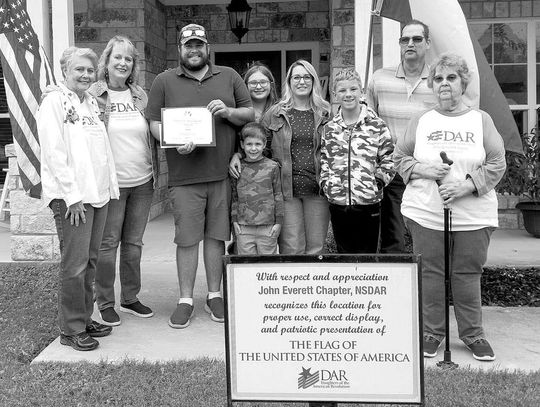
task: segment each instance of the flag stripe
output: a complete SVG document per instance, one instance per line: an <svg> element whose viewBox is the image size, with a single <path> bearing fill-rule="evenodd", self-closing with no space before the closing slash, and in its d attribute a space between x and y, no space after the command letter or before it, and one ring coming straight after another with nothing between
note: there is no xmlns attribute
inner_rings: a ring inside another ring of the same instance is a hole
<svg viewBox="0 0 540 407"><path fill-rule="evenodd" d="M21 138L15 139L15 132L20 130L16 122L12 122L14 137L14 146L16 151L19 170L19 175L25 174L25 178L26 179L20 178L24 186L30 188L31 186L40 182L40 162L38 158L36 158L32 151L23 143L18 143ZM25 180L28 182L30 183L25 184Z"/></svg>
<svg viewBox="0 0 540 407"><path fill-rule="evenodd" d="M7 64L5 67L3 63L4 78L6 87L6 95L9 105L18 107L18 109L9 108L13 117L16 117L21 127L25 130L24 133L25 134L34 136L28 140L34 151L39 151L39 146L37 134L37 126L34 115L38 108L38 105L27 85L26 81L15 81L21 73L11 70L12 65ZM10 93L7 92L8 87L10 89ZM22 124L23 120L27 125ZM15 85L13 88L11 85ZM2 44L1 39L0 44Z"/></svg>
<svg viewBox="0 0 540 407"><path fill-rule="evenodd" d="M50 69L50 64L48 58L44 52L43 47L40 47L39 52L41 60L46 62L42 65L44 69L41 69L40 74L40 83L45 85L46 86L47 86L53 83L56 84L55 80L54 82L54 77Z"/></svg>
<svg viewBox="0 0 540 407"><path fill-rule="evenodd" d="M10 111L12 119L11 122L13 135L17 152L17 157L20 168L23 172L27 174L27 178L35 182L39 182L40 166L40 147L33 133L31 133L27 123L25 117L22 115L20 110L12 110ZM8 101L13 100L14 96L8 83L6 81L6 94ZM30 133L31 137L26 136Z"/></svg>
<svg viewBox="0 0 540 407"><path fill-rule="evenodd" d="M2 49L2 53L7 61L7 64L3 64L4 71L8 70L13 76L8 78L5 74L4 76L4 80L12 84L16 84L21 93L16 95L22 97L25 99L20 99L22 103L18 103L18 105L26 104L32 112L36 112L39 106L38 101L41 95L41 89L36 77L34 75L24 64L16 64L17 57L11 45L4 35L0 35L0 45ZM16 80L20 78L24 78L27 80Z"/></svg>
<svg viewBox="0 0 540 407"><path fill-rule="evenodd" d="M35 115L39 106L42 90L47 85L55 82L53 73L50 68L48 60L39 44L38 38L32 27L26 8L26 0L0 0L0 56L3 68L7 102L10 115L13 139L17 155L20 178L24 187L32 197L39 197L41 192L40 171L40 148Z"/></svg>
<svg viewBox="0 0 540 407"><path fill-rule="evenodd" d="M36 101L40 99L41 91L39 84L38 79L35 75L35 71L30 70L26 57L29 53L24 49L16 46L9 37L4 35L5 41L2 41L2 50L9 65L13 68L17 67L19 72L15 73L22 76L17 76L19 83L24 81L27 85L27 88L31 91L32 99L30 101L32 110L40 105ZM17 63L17 61L25 61L25 63ZM37 58L31 57L34 61ZM38 65L38 73L39 71L39 63ZM27 95L30 99L30 94ZM28 100L24 100L28 103Z"/></svg>

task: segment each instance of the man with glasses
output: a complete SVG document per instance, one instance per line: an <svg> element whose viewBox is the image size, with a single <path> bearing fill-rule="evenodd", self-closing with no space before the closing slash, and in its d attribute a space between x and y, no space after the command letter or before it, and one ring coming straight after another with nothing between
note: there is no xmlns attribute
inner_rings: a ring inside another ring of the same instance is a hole
<svg viewBox="0 0 540 407"><path fill-rule="evenodd" d="M231 193L228 177L228 163L235 149L236 127L253 120L252 103L247 88L240 76L231 68L213 65L209 60L209 47L205 28L196 24L188 24L180 30L178 45L180 64L177 68L160 73L153 82L149 96L147 114L153 136L159 140L162 108L171 107L206 107L213 115L215 134L215 147L197 147L191 142L166 150L169 192L174 212L177 269L180 289L180 299L168 325L174 328L184 328L188 326L193 313L193 291L198 263L199 244L202 239L208 289L205 308L215 322L224 322L224 307L220 290L223 268L221 257L224 253L224 242L230 239L230 199Z"/></svg>
<svg viewBox="0 0 540 407"><path fill-rule="evenodd" d="M385 68L377 70L373 75L367 90L368 103L385 122L390 130L394 144L404 134L410 118L415 114L435 105L436 100L432 90L428 88L427 79L429 72L429 68L425 62L426 54L430 47L429 29L427 25L417 20L412 20L403 27L399 41L401 56L401 62L397 68ZM381 204L381 236L380 249L381 253L400 253L405 252L405 227L400 210L402 198L405 186L401 177L397 173L393 180L384 190L384 195Z"/></svg>

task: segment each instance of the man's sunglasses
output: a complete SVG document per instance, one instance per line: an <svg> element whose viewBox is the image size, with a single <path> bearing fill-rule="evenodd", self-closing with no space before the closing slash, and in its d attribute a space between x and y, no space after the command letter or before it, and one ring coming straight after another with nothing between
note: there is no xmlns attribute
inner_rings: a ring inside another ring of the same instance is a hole
<svg viewBox="0 0 540 407"><path fill-rule="evenodd" d="M181 36L184 38L191 36L196 36L203 37L205 36L205 32L206 31L197 29L198 30L186 30L182 32Z"/></svg>
<svg viewBox="0 0 540 407"><path fill-rule="evenodd" d="M409 37L405 36L400 38L399 39L399 43L402 45L408 45L412 38L412 40L414 44L418 44L422 42L424 39L424 37L422 36L415 36Z"/></svg>

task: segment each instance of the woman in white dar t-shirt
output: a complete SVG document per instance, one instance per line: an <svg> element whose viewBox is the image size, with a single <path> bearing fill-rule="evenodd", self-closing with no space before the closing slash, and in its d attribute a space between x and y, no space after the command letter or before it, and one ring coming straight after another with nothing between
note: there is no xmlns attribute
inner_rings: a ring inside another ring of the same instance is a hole
<svg viewBox="0 0 540 407"><path fill-rule="evenodd" d="M114 158L120 191L120 200L111 202L98 260L95 285L97 305L104 324L111 326L120 325L120 319L115 309L115 296L114 287L117 252L120 246L119 274L120 278L120 310L144 318L154 315L151 309L140 302L138 297L141 287L141 270L142 240L152 202L154 188L157 184L159 172L155 139L150 136L144 113L147 103L147 95L137 83L139 71L139 53L130 40L122 36L115 36L109 41L100 58L97 71L98 80L88 91L97 98L101 117L107 130Z"/></svg>
<svg viewBox="0 0 540 407"><path fill-rule="evenodd" d="M93 285L99 248L107 216L109 201L118 199L119 193L113 157L105 128L100 120L97 102L86 90L94 82L98 56L89 48L71 47L65 50L60 60L64 81L44 98L37 114L37 124L41 149L41 167L42 199L52 210L56 224L61 254L58 317L60 332L60 343L81 351L94 350L99 344L95 337L102 337L110 334L112 328L92 320L93 304Z"/></svg>
<svg viewBox="0 0 540 407"><path fill-rule="evenodd" d="M428 82L438 100L438 105L412 118L404 136L398 140L394 156L397 169L406 184L401 210L413 240L413 250L415 254L422 254L422 284L424 336L424 357L435 357L445 335L444 240L444 221L443 208L446 204L451 210L451 287L459 336L477 360L490 361L495 360L495 354L485 337L482 325L481 294L480 287L482 268L486 260L491 233L498 225L497 199L494 188L505 172L505 152L502 139L488 114L464 104L462 96L470 80L470 75L465 59L453 54L443 54L431 68ZM453 161L452 166L442 162L441 152Z"/></svg>

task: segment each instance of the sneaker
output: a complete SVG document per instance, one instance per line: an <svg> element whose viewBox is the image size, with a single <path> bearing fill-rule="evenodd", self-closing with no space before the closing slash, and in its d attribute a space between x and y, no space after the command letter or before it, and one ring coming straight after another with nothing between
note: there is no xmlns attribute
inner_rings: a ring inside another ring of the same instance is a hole
<svg viewBox="0 0 540 407"><path fill-rule="evenodd" d="M224 321L224 306L223 299L220 297L210 299L206 298L205 311L209 313L211 318L213 321L223 323Z"/></svg>
<svg viewBox="0 0 540 407"><path fill-rule="evenodd" d="M121 323L120 319L118 315L114 309L114 307L109 307L102 310L100 310L100 315L104 325L111 326L117 326Z"/></svg>
<svg viewBox="0 0 540 407"><path fill-rule="evenodd" d="M132 314L139 317L144 318L148 318L153 316L154 315L151 309L138 301L134 302L136 303L128 304L124 304L120 306L120 311Z"/></svg>
<svg viewBox="0 0 540 407"><path fill-rule="evenodd" d="M75 335L68 335L60 334L60 343L63 345L70 346L74 349L80 351L88 351L93 350L97 348L99 344L99 342L93 338L89 336L89 334L85 332Z"/></svg>
<svg viewBox="0 0 540 407"><path fill-rule="evenodd" d="M430 335L426 335L423 340L423 356L425 357L432 358L436 356L441 343L442 342Z"/></svg>
<svg viewBox="0 0 540 407"><path fill-rule="evenodd" d="M86 333L87 333L92 337L101 337L108 336L112 331L112 327L99 323L96 321L92 320L90 324L86 326Z"/></svg>
<svg viewBox="0 0 540 407"><path fill-rule="evenodd" d="M176 309L170 318L168 322L169 326L176 329L186 328L190 323L191 318L193 315L193 306L185 303L178 304Z"/></svg>
<svg viewBox="0 0 540 407"><path fill-rule="evenodd" d="M475 341L467 346L472 352L475 359L482 361L494 361L496 358L494 352L492 348L487 340L482 338Z"/></svg>

